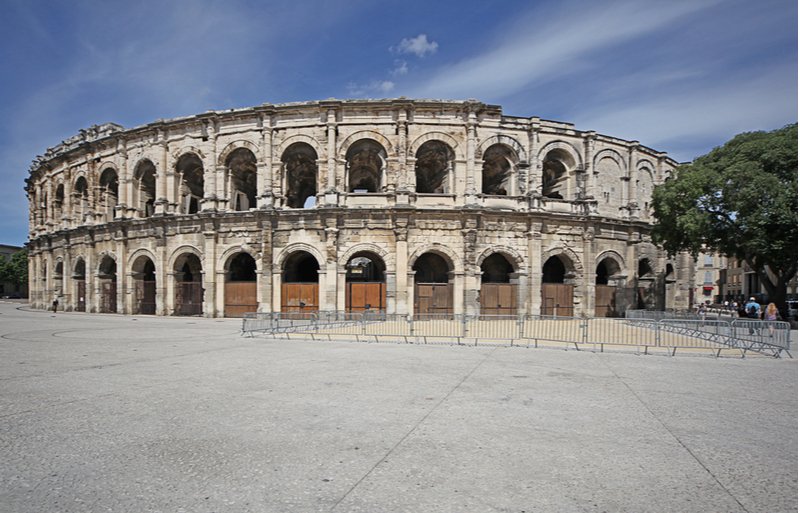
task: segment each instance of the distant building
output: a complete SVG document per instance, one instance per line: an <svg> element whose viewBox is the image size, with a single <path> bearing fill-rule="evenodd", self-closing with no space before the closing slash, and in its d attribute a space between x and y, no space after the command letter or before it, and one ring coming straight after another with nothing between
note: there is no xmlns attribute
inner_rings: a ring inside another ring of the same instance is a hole
<svg viewBox="0 0 800 513"><path fill-rule="evenodd" d="M18 296L22 298L28 298L27 282L19 285L8 282L4 282L0 281L0 297L11 296ZM6 245L0 244L0 258L5 259L10 259L12 255L24 249L24 248L18 246Z"/></svg>

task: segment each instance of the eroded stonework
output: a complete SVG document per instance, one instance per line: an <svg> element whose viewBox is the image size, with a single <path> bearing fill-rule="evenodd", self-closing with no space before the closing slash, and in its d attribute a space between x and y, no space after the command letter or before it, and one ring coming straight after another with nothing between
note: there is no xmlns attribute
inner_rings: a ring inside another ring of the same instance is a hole
<svg viewBox="0 0 800 513"><path fill-rule="evenodd" d="M170 315L240 315L247 311L384 310L389 313L615 315L636 306L687 308L693 265L690 257L671 259L650 241L650 195L678 164L666 155L632 142L576 129L567 123L502 115L500 107L473 101L431 101L399 99L307 102L208 113L127 129L111 124L90 128L35 159L26 188L30 202L30 296L35 307L48 308L56 297L64 310Z"/></svg>

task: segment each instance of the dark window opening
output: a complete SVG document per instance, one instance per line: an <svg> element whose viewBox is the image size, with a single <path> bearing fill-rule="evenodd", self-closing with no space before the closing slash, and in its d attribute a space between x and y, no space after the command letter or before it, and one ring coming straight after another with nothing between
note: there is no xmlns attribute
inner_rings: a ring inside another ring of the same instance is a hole
<svg viewBox="0 0 800 513"><path fill-rule="evenodd" d="M547 260L543 267L543 275L542 279L543 283L558 283L562 284L565 283L566 269L563 263L559 257L553 256Z"/></svg>
<svg viewBox="0 0 800 513"><path fill-rule="evenodd" d="M319 273L320 267L315 257L307 252L300 251L293 254L289 257L284 265L284 274L283 279L284 283L318 283L319 279Z"/></svg>
<svg viewBox="0 0 800 513"><path fill-rule="evenodd" d="M495 253L485 259L481 265L481 270L482 274L481 279L482 283L509 283L511 275L514 271L513 267L503 255Z"/></svg>
<svg viewBox="0 0 800 513"><path fill-rule="evenodd" d="M415 281L418 283L448 283L450 276L450 267L445 259L439 255L434 253L425 253L418 258L413 267L413 271L415 271Z"/></svg>

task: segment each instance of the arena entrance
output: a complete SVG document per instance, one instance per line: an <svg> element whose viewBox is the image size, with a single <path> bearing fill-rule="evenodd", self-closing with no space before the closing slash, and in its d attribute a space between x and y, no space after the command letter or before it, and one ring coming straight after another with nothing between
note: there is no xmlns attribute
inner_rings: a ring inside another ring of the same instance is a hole
<svg viewBox="0 0 800 513"><path fill-rule="evenodd" d="M511 282L511 278L514 271L513 267L504 256L498 253L494 253L485 259L481 265L480 311L482 315L503 315L512 316L517 314L517 284Z"/></svg>
<svg viewBox="0 0 800 513"><path fill-rule="evenodd" d="M86 292L85 269L85 262L81 258L75 265L73 277L75 284L75 292L76 296L75 311L82 312L86 312Z"/></svg>
<svg viewBox="0 0 800 513"><path fill-rule="evenodd" d="M319 311L319 264L314 256L304 251L298 251L289 256L284 265L281 292L281 311L289 313L310 313Z"/></svg>
<svg viewBox="0 0 800 513"><path fill-rule="evenodd" d="M609 285L609 279L620 272L620 268L616 261L610 258L606 258L598 264L596 271L595 298L595 317L614 317L618 316L616 309L616 295L617 289L614 285Z"/></svg>
<svg viewBox="0 0 800 513"><path fill-rule="evenodd" d="M258 311L257 288L257 273L256 262L250 254L242 252L234 256L229 260L224 293L225 298L224 317L243 317L245 313L250 313Z"/></svg>
<svg viewBox="0 0 800 513"><path fill-rule="evenodd" d="M155 267L151 259L145 256L139 256L132 266L134 283L134 297L133 314L154 315L156 312L156 282Z"/></svg>
<svg viewBox="0 0 800 513"><path fill-rule="evenodd" d="M415 283L414 294L414 314L437 314L448 315L453 313L453 285L450 281L451 267L443 257L434 253L425 253L418 258L413 267Z"/></svg>
<svg viewBox="0 0 800 513"><path fill-rule="evenodd" d="M546 261L543 267L542 287L541 291L542 295L541 314L557 316L570 317L574 315L573 299L574 289L573 285L565 283L566 277L566 269L561 259L557 256L553 256Z"/></svg>
<svg viewBox="0 0 800 513"><path fill-rule="evenodd" d="M346 266L346 292L345 297L346 311L351 312L376 311L386 311L386 301L385 266L381 258L369 252L358 252L348 262Z"/></svg>
<svg viewBox="0 0 800 513"><path fill-rule="evenodd" d="M180 256L176 261L174 273L175 279L175 302L174 315L183 316L195 316L203 314L202 264L196 255L189 253Z"/></svg>
<svg viewBox="0 0 800 513"><path fill-rule="evenodd" d="M105 255L100 262L98 277L100 288L100 292L99 313L117 313L117 269L116 262L111 256Z"/></svg>

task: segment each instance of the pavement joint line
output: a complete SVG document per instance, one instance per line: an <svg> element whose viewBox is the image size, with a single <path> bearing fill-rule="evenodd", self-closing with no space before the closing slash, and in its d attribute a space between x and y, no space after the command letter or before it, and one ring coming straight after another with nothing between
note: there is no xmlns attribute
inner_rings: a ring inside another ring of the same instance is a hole
<svg viewBox="0 0 800 513"><path fill-rule="evenodd" d="M604 358L603 362L606 367L625 387L631 394L648 412L702 468L717 484L723 490L734 500L745 513L751 513L738 499L717 477L701 460L667 425L642 399L630 386L608 363Z"/></svg>
<svg viewBox="0 0 800 513"><path fill-rule="evenodd" d="M331 507L329 511L333 511L382 463L386 461L389 456L437 409L487 360L489 359L500 346L491 349L467 374L462 377L462 379L446 394L422 417L412 426L410 430L397 441L361 478L357 480L345 494Z"/></svg>

